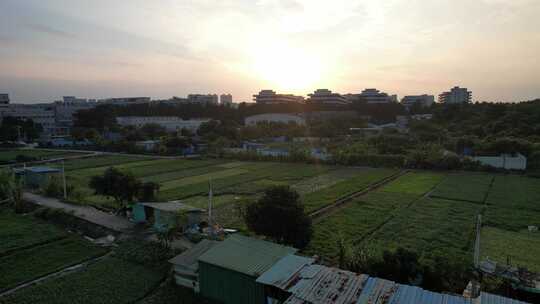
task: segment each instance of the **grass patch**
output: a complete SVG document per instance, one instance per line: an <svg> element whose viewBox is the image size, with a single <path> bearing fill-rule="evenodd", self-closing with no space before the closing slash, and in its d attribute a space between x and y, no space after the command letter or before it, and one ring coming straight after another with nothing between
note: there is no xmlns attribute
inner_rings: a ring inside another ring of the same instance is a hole
<svg viewBox="0 0 540 304"><path fill-rule="evenodd" d="M481 251L482 259L488 258L502 264L506 264L508 256L513 266L525 267L532 271L540 272L540 232L532 233L527 231L517 232L504 230L492 227L483 227L481 234Z"/></svg>
<svg viewBox="0 0 540 304"><path fill-rule="evenodd" d="M468 201L472 202L483 203L486 196L493 178L493 176L488 174L481 174L469 173L467 174L453 174L447 175L445 179L440 183L430 195L432 197L436 197L448 199Z"/></svg>
<svg viewBox="0 0 540 304"><path fill-rule="evenodd" d="M0 268L2 271L0 278L0 289L9 289L23 283L76 264L100 255L104 254L107 250L95 246L89 242L78 237L69 237L69 238L19 251L4 257L0 258Z"/></svg>

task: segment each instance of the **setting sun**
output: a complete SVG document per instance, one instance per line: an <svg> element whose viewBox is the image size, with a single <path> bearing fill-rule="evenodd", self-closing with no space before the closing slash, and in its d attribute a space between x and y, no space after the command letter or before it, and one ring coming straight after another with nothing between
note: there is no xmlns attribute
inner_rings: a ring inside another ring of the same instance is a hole
<svg viewBox="0 0 540 304"><path fill-rule="evenodd" d="M321 80L324 69L319 58L307 51L286 46L276 45L270 47L266 46L254 52L252 68L257 75L271 86L281 90L304 91L311 89Z"/></svg>

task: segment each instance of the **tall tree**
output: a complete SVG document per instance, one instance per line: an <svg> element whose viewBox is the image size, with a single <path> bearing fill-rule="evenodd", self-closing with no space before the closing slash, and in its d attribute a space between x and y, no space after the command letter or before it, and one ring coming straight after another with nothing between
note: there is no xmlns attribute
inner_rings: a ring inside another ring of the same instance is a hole
<svg viewBox="0 0 540 304"><path fill-rule="evenodd" d="M300 201L298 193L287 186L275 186L267 189L262 198L248 206L245 215L245 220L249 228L258 234L264 235L280 243L294 246L298 248L304 248L309 242L313 233L311 218L304 212L304 207Z"/></svg>
<svg viewBox="0 0 540 304"><path fill-rule="evenodd" d="M106 170L102 176L93 176L89 184L89 186L94 190L96 195L102 195L113 198L119 206L119 212L125 212L128 202L132 202L140 191L143 184L130 173L125 173L113 167Z"/></svg>

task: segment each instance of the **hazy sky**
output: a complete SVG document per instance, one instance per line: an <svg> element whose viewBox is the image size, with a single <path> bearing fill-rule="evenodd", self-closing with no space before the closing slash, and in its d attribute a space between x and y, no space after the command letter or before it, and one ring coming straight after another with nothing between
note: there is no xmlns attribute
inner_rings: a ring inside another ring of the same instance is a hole
<svg viewBox="0 0 540 304"><path fill-rule="evenodd" d="M51 101L65 95L95 98L129 96L147 96L165 98L193 93L231 93L236 101L250 101L252 94L264 88L305 95L317 88L327 88L342 93L356 93L367 87L374 87L398 95L427 93L435 95L455 85L465 86L472 90L475 100L514 101L540 98L540 0L280 0L13 0L0 0L0 92L6 92L17 102Z"/></svg>

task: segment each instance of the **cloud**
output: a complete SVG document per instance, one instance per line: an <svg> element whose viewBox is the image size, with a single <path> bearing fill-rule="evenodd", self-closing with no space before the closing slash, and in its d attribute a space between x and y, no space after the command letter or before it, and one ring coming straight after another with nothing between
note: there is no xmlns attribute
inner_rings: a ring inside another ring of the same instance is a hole
<svg viewBox="0 0 540 304"><path fill-rule="evenodd" d="M26 24L25 27L35 32L63 38L67 38L69 39L76 38L76 35L72 33L54 28L46 25L41 24L29 23L31 24Z"/></svg>

